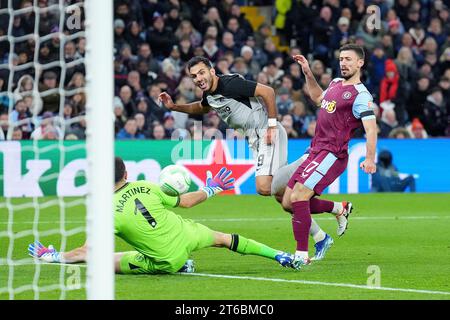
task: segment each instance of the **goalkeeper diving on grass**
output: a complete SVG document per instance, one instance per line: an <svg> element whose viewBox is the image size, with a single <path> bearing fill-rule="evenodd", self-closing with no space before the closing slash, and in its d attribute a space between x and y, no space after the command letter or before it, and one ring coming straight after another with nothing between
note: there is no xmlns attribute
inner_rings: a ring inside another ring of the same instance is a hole
<svg viewBox="0 0 450 320"><path fill-rule="evenodd" d="M292 263L294 258L292 254L273 249L263 244L236 234L227 234L211 230L207 227L191 220L185 219L168 209L176 207L190 208L225 190L234 189L234 178L231 178L232 171L222 168L214 177L208 172L205 186L198 191L186 193L176 197L170 196L162 192L158 185L145 181L127 182L127 172L122 158L116 157L115 162L114 224L114 231L116 235L133 247L135 251L115 253L114 261L116 273L125 274L145 274L187 272L194 272L194 263L188 256L194 251L209 247L224 247L244 255L257 255L277 261L282 267L293 267ZM47 248L37 241L28 246L29 254L35 258L45 262L58 263L71 263L86 262L87 244L67 252L59 252L50 244Z"/></svg>

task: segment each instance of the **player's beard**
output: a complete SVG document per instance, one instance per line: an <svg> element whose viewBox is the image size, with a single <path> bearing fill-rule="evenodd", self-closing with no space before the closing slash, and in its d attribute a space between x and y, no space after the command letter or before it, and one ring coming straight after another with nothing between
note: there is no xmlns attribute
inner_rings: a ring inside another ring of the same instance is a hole
<svg viewBox="0 0 450 320"><path fill-rule="evenodd" d="M354 73L347 72L347 73L348 74L344 75L341 69L341 74L342 78L345 78L343 79L348 80L353 77L356 73L356 71L352 72Z"/></svg>

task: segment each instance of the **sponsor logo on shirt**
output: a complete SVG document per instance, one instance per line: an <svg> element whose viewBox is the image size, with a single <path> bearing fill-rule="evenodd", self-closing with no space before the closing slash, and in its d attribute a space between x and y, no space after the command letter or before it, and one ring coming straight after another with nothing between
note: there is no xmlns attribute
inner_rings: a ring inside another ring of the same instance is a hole
<svg viewBox="0 0 450 320"><path fill-rule="evenodd" d="M325 109L328 113L334 113L336 110L336 100L328 101L324 99L323 99L321 103L321 108Z"/></svg>

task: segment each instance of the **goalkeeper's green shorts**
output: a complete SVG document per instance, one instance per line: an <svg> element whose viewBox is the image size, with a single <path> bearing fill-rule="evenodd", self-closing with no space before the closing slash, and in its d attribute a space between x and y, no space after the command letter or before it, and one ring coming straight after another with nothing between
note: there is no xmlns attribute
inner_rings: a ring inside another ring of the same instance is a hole
<svg viewBox="0 0 450 320"><path fill-rule="evenodd" d="M173 273L180 270L192 252L204 248L210 247L214 245L214 231L203 225L195 222L191 220L185 219L186 224L184 230L184 235L187 240L185 248L181 248L169 259L159 259L141 253L137 251L133 251L125 252L120 261L120 271L124 274L145 274L168 273Z"/></svg>

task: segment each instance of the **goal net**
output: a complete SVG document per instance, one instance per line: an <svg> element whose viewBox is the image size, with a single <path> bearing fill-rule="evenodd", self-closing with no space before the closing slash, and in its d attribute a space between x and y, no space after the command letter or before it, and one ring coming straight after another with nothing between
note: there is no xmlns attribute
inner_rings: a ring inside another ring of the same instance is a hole
<svg viewBox="0 0 450 320"><path fill-rule="evenodd" d="M114 295L112 212L113 166L113 123L112 104L113 90L112 1L96 0L83 1L57 0L0 0L0 220L0 299L112 299ZM83 245L87 240L88 248L87 263L70 265L41 262L28 255L28 245L37 241L46 246L52 245L59 251L64 252Z"/></svg>

